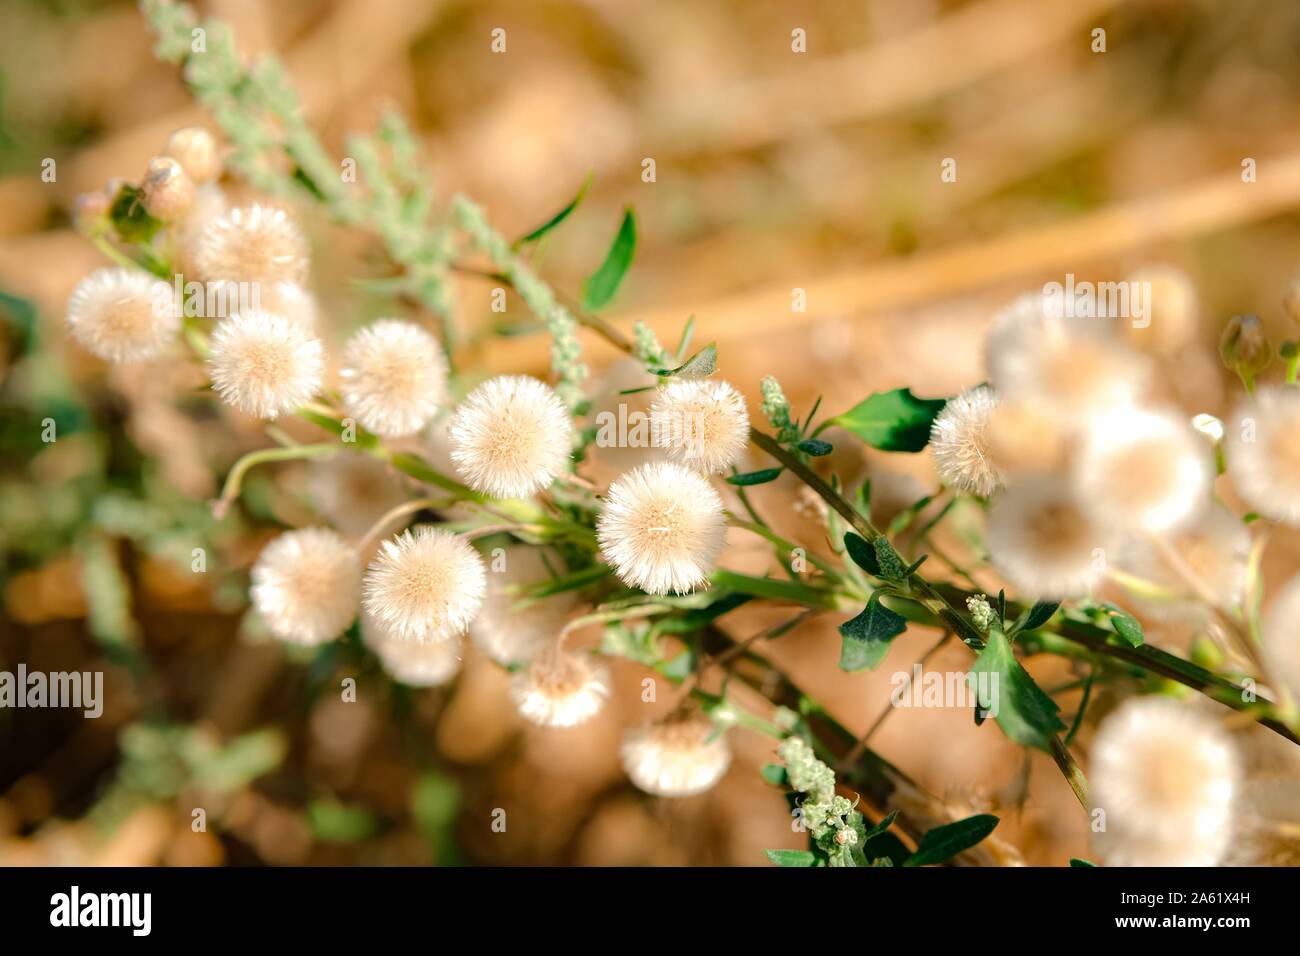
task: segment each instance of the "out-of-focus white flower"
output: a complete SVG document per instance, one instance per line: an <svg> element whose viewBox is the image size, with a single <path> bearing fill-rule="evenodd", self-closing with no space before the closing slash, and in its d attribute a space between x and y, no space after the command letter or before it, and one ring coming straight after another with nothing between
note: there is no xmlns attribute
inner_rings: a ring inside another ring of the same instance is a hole
<svg viewBox="0 0 1300 956"><path fill-rule="evenodd" d="M1149 533L1162 533L1177 529L1209 506L1214 467L1210 448L1183 418L1169 413L1127 409L1098 415L1086 428L1074 468L1075 488L1083 504L1103 522Z"/></svg>
<svg viewBox="0 0 1300 956"><path fill-rule="evenodd" d="M392 639L424 643L447 640L463 634L481 606L486 586L485 573L477 552L461 538L444 530L421 526L384 543L365 574L363 581L363 600L365 609Z"/></svg>
<svg viewBox="0 0 1300 956"><path fill-rule="evenodd" d="M550 575L539 549L530 547L515 547L493 556L487 578L487 591L482 608L470 627L470 635L475 645L494 660L507 664L527 663L532 660L543 646L560 632L574 604L572 593L565 593L537 600L520 607L518 597L509 592L513 586L546 581ZM504 563L498 571L497 560Z"/></svg>
<svg viewBox="0 0 1300 956"><path fill-rule="evenodd" d="M686 593L703 584L716 565L725 540L725 521L722 500L708 481L697 473L674 463L646 463L621 477L610 486L597 527L602 553L624 582L652 594Z"/></svg>
<svg viewBox="0 0 1300 956"><path fill-rule="evenodd" d="M1133 346L1152 355L1173 355L1194 339L1198 329L1198 305L1195 287L1186 273L1171 265L1153 264L1141 268L1125 278L1128 288L1142 295L1144 289L1149 291L1150 315L1137 316L1135 308L1130 308L1132 315L1118 317L1123 332Z"/></svg>
<svg viewBox="0 0 1300 956"><path fill-rule="evenodd" d="M382 667L393 679L412 687L433 687L445 684L455 677L461 667L461 640L456 636L440 642L418 643L393 639L370 614L362 614L361 629L363 638L379 660Z"/></svg>
<svg viewBox="0 0 1300 956"><path fill-rule="evenodd" d="M666 449L670 458L710 474L722 474L738 461L748 445L749 417L743 396L729 383L720 380L684 378L672 381L657 390L651 404L651 427L654 446Z"/></svg>
<svg viewBox="0 0 1300 956"><path fill-rule="evenodd" d="M194 252L195 264L204 280L252 283L292 282L301 284L306 280L310 264L308 244L298 227L283 209L255 204L233 209L207 223L196 244Z"/></svg>
<svg viewBox="0 0 1300 956"><path fill-rule="evenodd" d="M1204 620L1209 610L1202 606L1202 595L1212 597L1216 607L1227 609L1235 607L1244 595L1251 537L1243 522L1222 506L1214 505L1170 539L1170 546L1182 564L1203 586L1188 602L1178 602L1178 607L1168 607L1153 601L1144 601L1143 606L1155 615L1168 619L1185 618ZM1178 569L1171 568L1166 558L1150 539L1140 537L1131 541L1125 567L1141 578L1176 592L1187 592L1190 586Z"/></svg>
<svg viewBox="0 0 1300 956"><path fill-rule="evenodd" d="M458 407L448 428L452 459L461 477L474 489L497 498L524 498L548 487L568 464L573 444L573 428L567 407L550 386L528 376L501 376L489 380L473 390Z"/></svg>
<svg viewBox="0 0 1300 956"><path fill-rule="evenodd" d="M684 797L704 792L714 787L725 774L731 763L731 751L722 732L717 732L709 719L696 715L673 716L657 723L630 729L625 735L621 750L622 765L634 784L644 792L665 797Z"/></svg>
<svg viewBox="0 0 1300 956"><path fill-rule="evenodd" d="M250 310L219 321L211 338L207 365L212 384L226 403L258 418L273 419L311 400L320 389L325 369L324 350L321 342L296 323L276 314L259 310Z"/></svg>
<svg viewBox="0 0 1300 956"><path fill-rule="evenodd" d="M395 438L413 434L425 426L446 398L447 363L438 341L422 328L410 322L394 319L382 319L363 328L352 336L345 347L340 375L344 405L366 429L384 437Z"/></svg>
<svg viewBox="0 0 1300 956"><path fill-rule="evenodd" d="M998 404L995 394L985 385L965 391L948 401L932 425L929 447L941 480L947 485L982 496L989 496L1000 486L1001 480L997 466L991 455L985 433L990 418Z"/></svg>
<svg viewBox="0 0 1300 956"><path fill-rule="evenodd" d="M99 357L114 362L142 361L156 357L174 340L180 325L180 314L172 286L143 272L121 268L101 268L84 277L73 291L68 304L67 321L74 336L81 345Z"/></svg>
<svg viewBox="0 0 1300 956"><path fill-rule="evenodd" d="M987 542L992 563L1008 580L1027 596L1044 599L1061 599L1081 595L1100 582L1106 571L1107 553L1113 542L1112 531L1094 520L1062 483L1049 477L1027 479L1010 487L994 499L988 518Z"/></svg>
<svg viewBox="0 0 1300 956"><path fill-rule="evenodd" d="M380 516L409 499L392 469L372 456L342 450L338 455L312 460L308 465L305 486L307 496L320 514L334 527L346 534L358 537L364 534Z"/></svg>
<svg viewBox="0 0 1300 956"><path fill-rule="evenodd" d="M284 533L268 544L260 554L251 572L251 595L254 605L274 636L290 643L313 646L335 638L349 626L357 614L360 590L360 565L356 553L336 532L323 528L307 528Z"/></svg>
<svg viewBox="0 0 1300 956"><path fill-rule="evenodd" d="M1273 600L1269 608L1264 627L1264 653L1268 674L1272 682L1278 685L1289 694L1294 702L1300 703L1300 576L1290 580Z"/></svg>
<svg viewBox="0 0 1300 956"><path fill-rule="evenodd" d="M315 334L318 326L319 316L318 304L312 293L299 284L288 282L273 282L259 286L259 308L280 315L300 325L307 331Z"/></svg>
<svg viewBox="0 0 1300 956"><path fill-rule="evenodd" d="M1255 396L1241 404L1227 422L1229 473L1236 488L1251 506L1262 515L1293 525L1300 525L1300 388L1265 387L1259 389Z"/></svg>
<svg viewBox="0 0 1300 956"><path fill-rule="evenodd" d="M516 674L511 683L511 696L522 716L534 724L545 727L570 727L584 722L599 712L610 692L610 681L607 667L593 663L589 656L573 653L553 646L540 653L528 668Z"/></svg>
<svg viewBox="0 0 1300 956"><path fill-rule="evenodd" d="M1152 697L1129 700L1103 722L1094 741L1089 770L1092 803L1106 814L1104 829L1095 834L1096 847L1107 865L1148 866L1213 866L1222 859L1232 836L1233 806L1239 775L1238 760L1230 739L1211 717L1169 699Z"/></svg>

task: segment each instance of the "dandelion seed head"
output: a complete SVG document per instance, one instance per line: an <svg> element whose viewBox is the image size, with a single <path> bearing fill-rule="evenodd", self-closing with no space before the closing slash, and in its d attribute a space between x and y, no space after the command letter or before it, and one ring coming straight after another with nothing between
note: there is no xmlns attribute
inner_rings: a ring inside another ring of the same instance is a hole
<svg viewBox="0 0 1300 956"><path fill-rule="evenodd" d="M652 440L655 447L666 449L670 458L710 474L722 474L739 460L748 445L749 417L743 396L726 381L687 378L672 381L656 391L651 407Z"/></svg>
<svg viewBox="0 0 1300 956"><path fill-rule="evenodd" d="M623 475L610 486L596 530L602 552L623 582L652 594L687 593L704 583L716 564L725 540L725 523L722 500L706 478L676 463L657 462L643 465Z"/></svg>
<svg viewBox="0 0 1300 956"><path fill-rule="evenodd" d="M360 565L354 550L334 531L324 528L306 528L281 534L263 549L251 572L251 596L254 605L273 635L282 641L309 646L319 645L336 637L349 626L357 614L360 591Z"/></svg>
<svg viewBox="0 0 1300 956"><path fill-rule="evenodd" d="M422 526L385 542L365 573L363 581L363 603L366 610L392 639L425 643L447 640L463 634L481 606L486 588L485 572L477 552L461 538L444 530Z"/></svg>
<svg viewBox="0 0 1300 956"><path fill-rule="evenodd" d="M213 387L226 403L258 418L273 419L312 399L320 389L325 367L324 349L321 342L296 323L274 313L250 309L221 320L212 335L207 365Z"/></svg>
<svg viewBox="0 0 1300 956"><path fill-rule="evenodd" d="M988 515L987 542L992 563L1007 579L1027 596L1044 599L1060 599L1079 596L1100 582L1105 572L1105 556L1113 540L1110 530L1096 521L1062 483L1049 477L1036 477L1023 480L1011 486L994 499Z"/></svg>
<svg viewBox="0 0 1300 956"><path fill-rule="evenodd" d="M991 495L1002 482L986 438L987 425L999 402L990 387L980 386L965 391L948 401L932 425L929 447L941 480L947 485L982 496Z"/></svg>
<svg viewBox="0 0 1300 956"><path fill-rule="evenodd" d="M1300 388L1263 387L1250 399L1241 404L1228 422L1228 471L1236 488L1253 509L1266 516L1292 525L1300 525Z"/></svg>
<svg viewBox="0 0 1300 956"><path fill-rule="evenodd" d="M1173 413L1129 409L1098 415L1085 428L1074 468L1075 487L1081 501L1104 522L1150 533L1173 532L1208 507L1214 468L1210 450L1188 421Z"/></svg>
<svg viewBox="0 0 1300 956"><path fill-rule="evenodd" d="M386 438L404 437L419 431L431 420L446 398L447 364L438 340L414 323L395 319L381 319L361 329L350 338L344 348L341 373L341 391L345 407L367 429Z"/></svg>
<svg viewBox="0 0 1300 956"><path fill-rule="evenodd" d="M585 722L601 710L610 692L610 680L607 668L594 662L587 656L574 653L553 646L540 653L528 668L517 673L511 682L511 696L521 715L530 722L543 727L570 727Z"/></svg>
<svg viewBox="0 0 1300 956"><path fill-rule="evenodd" d="M724 735L716 732L711 720L691 713L626 731L620 753L624 770L635 785L644 792L663 797L685 797L705 792L717 784L729 768L732 754Z"/></svg>
<svg viewBox="0 0 1300 956"><path fill-rule="evenodd" d="M100 358L114 362L144 361L156 357L173 342L181 324L173 287L143 272L119 268L103 268L93 272L79 282L68 301L67 320L73 336L85 348Z"/></svg>
<svg viewBox="0 0 1300 956"><path fill-rule="evenodd" d="M1228 734L1209 716L1168 698L1148 697L1129 700L1103 722L1094 741L1089 772L1092 803L1105 811L1105 830L1096 834L1096 846L1108 865L1151 866L1211 866L1221 861L1232 836L1233 806L1239 774L1238 759Z"/></svg>
<svg viewBox="0 0 1300 956"><path fill-rule="evenodd" d="M442 641L423 643L393 639L379 622L367 613L362 613L361 632L364 641L375 654L385 672L396 681L414 687L433 687L445 685L459 673L462 663L460 637L452 637Z"/></svg>
<svg viewBox="0 0 1300 956"><path fill-rule="evenodd" d="M573 428L568 409L553 389L539 380L525 376L502 376L491 379L474 389L457 408L448 428L452 459L461 478L475 490L499 498L524 498L548 487L565 470L570 458L573 442Z"/></svg>
<svg viewBox="0 0 1300 956"><path fill-rule="evenodd" d="M300 229L284 210L258 204L232 209L208 222L199 236L194 251L195 266L205 280L253 283L291 282L301 284L307 279L310 261L308 244Z"/></svg>

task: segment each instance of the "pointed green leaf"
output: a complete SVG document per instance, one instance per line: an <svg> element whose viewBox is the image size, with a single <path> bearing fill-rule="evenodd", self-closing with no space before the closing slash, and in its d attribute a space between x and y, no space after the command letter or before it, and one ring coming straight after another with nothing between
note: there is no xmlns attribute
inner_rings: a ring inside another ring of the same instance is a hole
<svg viewBox="0 0 1300 956"><path fill-rule="evenodd" d="M909 867L932 865L945 862L957 854L977 844L987 837L998 825L1000 819L990 814L980 814L929 830L921 839L916 850L903 865Z"/></svg>
<svg viewBox="0 0 1300 956"><path fill-rule="evenodd" d="M798 443L797 448L801 451L813 457L822 457L831 454L833 447L830 443L819 439L806 439Z"/></svg>
<svg viewBox="0 0 1300 956"><path fill-rule="evenodd" d="M767 849L763 851L770 861L780 867L813 867L817 857L810 851L800 850L775 850Z"/></svg>
<svg viewBox="0 0 1300 956"><path fill-rule="evenodd" d="M946 405L946 399L918 399L907 387L874 394L848 411L828 420L822 427L833 424L853 433L875 448L888 451L919 452L928 444L932 422Z"/></svg>
<svg viewBox="0 0 1300 956"><path fill-rule="evenodd" d="M1144 632L1139 622L1133 617L1120 609L1110 606L1111 616L1110 620L1113 628L1124 640L1134 647L1141 647L1144 643Z"/></svg>
<svg viewBox="0 0 1300 956"><path fill-rule="evenodd" d="M516 240L512 246L516 250L528 243L537 241L559 225L573 213L580 204L592 182L592 175L589 174L583 182L577 194L567 205L543 224Z"/></svg>
<svg viewBox="0 0 1300 956"><path fill-rule="evenodd" d="M891 812L879 822L865 832L862 842L863 844L888 830L900 812L896 810Z"/></svg>
<svg viewBox="0 0 1300 956"><path fill-rule="evenodd" d="M662 377L667 377L680 375L690 377L700 377L711 375L716 369L717 350L715 344L710 343L677 368L655 370L655 374Z"/></svg>
<svg viewBox="0 0 1300 956"><path fill-rule="evenodd" d="M633 259L636 245L636 223L634 214L631 209L627 209L618 232L601 267L587 279L583 286L583 307L592 311L599 310L614 298Z"/></svg>
<svg viewBox="0 0 1300 956"><path fill-rule="evenodd" d="M861 568L874 576L880 576L880 568L874 547L863 538L852 531L845 533L844 538L845 548L851 559Z"/></svg>
<svg viewBox="0 0 1300 956"><path fill-rule="evenodd" d="M749 486L767 483L776 479L783 471L783 467L776 467L732 475L725 479L727 483L738 486Z"/></svg>
<svg viewBox="0 0 1300 956"><path fill-rule="evenodd" d="M893 639L906 630L906 619L882 605L877 595L873 595L863 612L840 626L839 631L842 637L842 649L838 667L849 672L865 669L874 669L885 657Z"/></svg>
<svg viewBox="0 0 1300 956"><path fill-rule="evenodd" d="M979 694L979 706L989 716L993 716L1008 738L1022 745L1048 750L1053 736L1066 728L1058 716L1059 707L1036 683L1015 657L1010 643L1002 632L992 629L971 673L973 684ZM981 681L980 674L990 675Z"/></svg>
<svg viewBox="0 0 1300 956"><path fill-rule="evenodd" d="M1018 628L1017 633L1031 631L1041 627L1046 624L1060 607L1060 602L1053 602L1039 601L1031 607L1023 624Z"/></svg>
<svg viewBox="0 0 1300 956"><path fill-rule="evenodd" d="M1070 858L1069 863L1070 867L1077 868L1096 868L1097 864L1087 860L1079 858Z"/></svg>

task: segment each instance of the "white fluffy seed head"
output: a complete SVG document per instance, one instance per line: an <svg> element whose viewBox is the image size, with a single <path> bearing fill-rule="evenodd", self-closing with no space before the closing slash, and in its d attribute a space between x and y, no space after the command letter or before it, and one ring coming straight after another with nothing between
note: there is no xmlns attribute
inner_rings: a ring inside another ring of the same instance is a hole
<svg viewBox="0 0 1300 956"><path fill-rule="evenodd" d="M999 471L993 459L985 431L998 402L995 393L985 385L965 391L948 401L932 425L929 447L940 479L947 485L982 496L990 495L1003 483Z"/></svg>
<svg viewBox="0 0 1300 956"><path fill-rule="evenodd" d="M1263 387L1253 398L1242 403L1225 423L1228 441L1228 471L1236 488L1253 509L1266 516L1293 525L1300 526L1300 390L1292 387Z"/></svg>
<svg viewBox="0 0 1300 956"><path fill-rule="evenodd" d="M487 588L483 605L470 627L470 634L475 646L501 664L519 664L531 662L542 647L560 631L575 602L571 593L560 594L520 605L520 597L512 592L513 586L544 582L551 576L538 548L514 547L493 558L487 576ZM498 558L505 563L498 570Z"/></svg>
<svg viewBox="0 0 1300 956"><path fill-rule="evenodd" d="M1244 596L1251 539L1247 526L1224 507L1215 505L1170 538L1170 545L1183 564L1203 585L1217 608L1232 609ZM1162 551L1148 536L1133 539L1123 569L1175 592L1186 592L1189 586L1181 573L1170 565ZM1188 595L1189 599L1171 607L1167 602L1144 600L1139 593L1134 598L1143 601L1143 608L1153 616L1169 620L1206 621L1212 614L1198 595Z"/></svg>
<svg viewBox="0 0 1300 956"><path fill-rule="evenodd" d="M725 540L725 521L722 500L706 478L676 463L656 462L645 464L621 476L609 488L597 527L598 539L604 556L625 583L651 594L686 593L703 584L716 565Z"/></svg>
<svg viewBox="0 0 1300 956"><path fill-rule="evenodd" d="M443 641L428 643L418 643L393 639L379 622L367 613L362 613L361 630L363 639L377 657L385 672L396 681L414 687L432 687L444 685L454 678L461 668L461 640L455 636Z"/></svg>
<svg viewBox="0 0 1300 956"><path fill-rule="evenodd" d="M1075 489L1081 501L1100 521L1147 533L1166 533L1185 525L1209 505L1214 468L1211 450L1186 419L1172 413L1127 409L1102 414L1092 419L1085 430L1074 465Z"/></svg>
<svg viewBox="0 0 1300 956"><path fill-rule="evenodd" d="M542 651L528 668L517 673L512 681L510 694L521 715L530 722L543 727L569 727L585 722L601 710L610 692L610 680L607 668L594 662L586 655L576 654L553 646Z"/></svg>
<svg viewBox="0 0 1300 956"><path fill-rule="evenodd" d="M396 319L381 319L359 330L347 342L342 356L341 391L345 407L368 430L387 438L402 437L416 433L430 421L446 398L447 364L438 340L414 323Z"/></svg>
<svg viewBox="0 0 1300 956"><path fill-rule="evenodd" d="M274 313L258 310L250 310L219 321L211 338L207 365L212 384L224 401L246 413L260 418L273 419L312 399L320 389L325 369L324 349L320 341L296 323Z"/></svg>
<svg viewBox="0 0 1300 956"><path fill-rule="evenodd" d="M1222 859L1232 837L1233 805L1239 775L1238 760L1230 738L1211 717L1167 698L1151 697L1129 700L1103 722L1094 741L1089 770L1093 806L1105 811L1105 829L1095 835L1096 846L1107 865L1150 866L1213 866Z"/></svg>
<svg viewBox="0 0 1300 956"><path fill-rule="evenodd" d="M268 283L285 281L301 284L307 279L310 261L308 245L300 229L284 210L255 204L233 209L209 221L198 238L194 252L195 265L204 280L253 283Z"/></svg>
<svg viewBox="0 0 1300 956"><path fill-rule="evenodd" d="M1113 539L1109 528L1097 522L1061 482L1049 477L1029 478L1011 486L994 499L988 518L987 541L993 566L1026 596L1044 599L1062 599L1081 595L1099 583L1105 574L1107 557Z"/></svg>
<svg viewBox="0 0 1300 956"><path fill-rule="evenodd" d="M720 380L686 378L672 381L656 391L651 407L652 440L655 447L665 449L670 458L709 474L719 474L727 471L743 454L748 444L749 418L743 395L728 383Z"/></svg>
<svg viewBox="0 0 1300 956"><path fill-rule="evenodd" d="M697 715L673 716L660 722L627 730L620 751L624 770L635 785L644 792L663 797L685 797L705 792L717 784L725 774L731 762L731 751L723 734L717 733L710 720Z"/></svg>
<svg viewBox="0 0 1300 956"><path fill-rule="evenodd" d="M991 383L1002 400L1024 399L1041 402L1064 421L1081 421L1105 410L1131 405L1145 388L1148 368L1146 360L1111 336L1105 319L1064 318L1052 313L1052 307L1044 304L1042 297L1026 296L998 316L986 339L986 364Z"/></svg>
<svg viewBox="0 0 1300 956"><path fill-rule="evenodd" d="M143 272L121 268L103 268L93 272L80 281L69 298L67 320L72 334L81 345L99 357L114 362L144 361L156 357L174 340L180 325L180 315L173 287Z"/></svg>
<svg viewBox="0 0 1300 956"><path fill-rule="evenodd" d="M1264 631L1264 654L1269 678L1272 683L1289 694L1293 702L1300 703L1300 577L1294 577L1272 601L1265 620Z"/></svg>
<svg viewBox="0 0 1300 956"><path fill-rule="evenodd" d="M335 638L349 626L357 614L360 591L360 566L356 553L335 531L323 528L309 528L283 533L264 548L251 571L251 595L254 605L274 636L290 643L313 646Z"/></svg>
<svg viewBox="0 0 1300 956"><path fill-rule="evenodd" d="M528 376L501 376L486 381L471 392L458 407L448 428L452 459L461 477L474 489L497 498L522 498L547 488L568 464L573 444L572 422L566 405L548 385Z"/></svg>
<svg viewBox="0 0 1300 956"><path fill-rule="evenodd" d="M486 583L483 565L476 551L464 540L444 530L422 526L385 542L367 570L363 582L363 602L366 610L392 639L425 643L447 640L463 634L482 604Z"/></svg>

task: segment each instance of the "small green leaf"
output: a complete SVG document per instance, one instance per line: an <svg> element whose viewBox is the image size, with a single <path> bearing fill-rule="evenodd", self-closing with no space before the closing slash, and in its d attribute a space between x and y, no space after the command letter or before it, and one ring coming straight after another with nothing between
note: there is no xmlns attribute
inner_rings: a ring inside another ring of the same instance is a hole
<svg viewBox="0 0 1300 956"><path fill-rule="evenodd" d="M864 856L872 861L873 866L887 865L896 866L903 866L910 855L910 851L894 833L885 832L870 838L863 846Z"/></svg>
<svg viewBox="0 0 1300 956"><path fill-rule="evenodd" d="M906 567L900 555L884 535L879 535L872 542L880 572L880 576L888 580L897 581L903 580L906 576Z"/></svg>
<svg viewBox="0 0 1300 956"><path fill-rule="evenodd" d="M1000 819L990 814L980 814L932 829L922 836L916 851L902 865L909 867L932 865L945 862L957 854L977 844L987 837L998 825Z"/></svg>
<svg viewBox="0 0 1300 956"><path fill-rule="evenodd" d="M634 214L631 209L627 209L618 232L602 265L583 284L583 307L592 311L598 310L610 302L617 292L634 256L636 244L636 223Z"/></svg>
<svg viewBox="0 0 1300 956"><path fill-rule="evenodd" d="M816 859L815 855L810 851L802 850L775 850L767 849L763 851L770 861L780 867L796 867L801 868L814 866Z"/></svg>
<svg viewBox="0 0 1300 956"><path fill-rule="evenodd" d="M516 240L513 244L513 248L517 250L524 245L539 240L569 217L581 203L592 182L592 176L590 173L583 182L578 192L570 202L543 224Z"/></svg>
<svg viewBox="0 0 1300 956"><path fill-rule="evenodd" d="M749 486L767 483L776 479L783 471L783 467L775 467L751 472L732 475L725 479L727 483L738 486Z"/></svg>
<svg viewBox="0 0 1300 956"><path fill-rule="evenodd" d="M789 787L788 774L785 767L777 764L767 764L761 770L761 775L765 782L778 787Z"/></svg>
<svg viewBox="0 0 1300 956"><path fill-rule="evenodd" d="M874 594L865 609L857 616L841 625L839 631L842 637L841 656L838 667L849 672L865 669L874 669L885 657L893 639L906 630L906 619L880 603L878 594Z"/></svg>
<svg viewBox="0 0 1300 956"><path fill-rule="evenodd" d="M710 343L677 368L655 370L655 374L661 377L677 376L700 377L711 375L716 369L717 350L715 343Z"/></svg>
<svg viewBox="0 0 1300 956"><path fill-rule="evenodd" d="M863 538L852 531L844 533L844 542L846 550L850 557L858 566L872 575L879 577L881 572L874 547Z"/></svg>
<svg viewBox="0 0 1300 956"><path fill-rule="evenodd" d="M1046 624L1060 607L1060 602L1039 601L1031 607L1026 618L1018 629L1017 633L1032 631Z"/></svg>
<svg viewBox="0 0 1300 956"><path fill-rule="evenodd" d="M1133 647L1141 647L1144 643L1144 632L1139 622L1130 615L1117 608L1109 607L1111 614L1110 622L1116 633Z"/></svg>
<svg viewBox="0 0 1300 956"><path fill-rule="evenodd" d="M1001 631L992 628L985 646L971 671L973 687L977 689L980 708L989 716L993 716L1008 738L1022 745L1048 750L1053 736L1066 728L1058 716L1059 707L1036 683L1015 657L1010 643ZM990 675L985 679L979 679L982 674Z"/></svg>
<svg viewBox="0 0 1300 956"><path fill-rule="evenodd" d="M1087 860L1079 858L1070 858L1069 863L1070 867L1075 868L1096 868L1097 864Z"/></svg>
<svg viewBox="0 0 1300 956"><path fill-rule="evenodd" d="M806 439L798 443L797 449L813 457L822 457L830 454L833 450L833 445L828 442L818 439Z"/></svg>
<svg viewBox="0 0 1300 956"><path fill-rule="evenodd" d="M891 812L879 822L865 832L862 842L864 843L883 833L888 830L900 812L896 810Z"/></svg>
<svg viewBox="0 0 1300 956"><path fill-rule="evenodd" d="M161 227L162 223L148 214L140 200L138 188L128 185L123 185L112 201L109 212L109 217L119 237L128 243L147 242Z"/></svg>
<svg viewBox="0 0 1300 956"><path fill-rule="evenodd" d="M874 394L848 411L828 420L818 431L829 425L837 425L853 433L873 447L886 451L919 452L928 444L932 422L945 407L946 399L918 399L907 387Z"/></svg>

